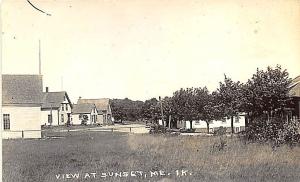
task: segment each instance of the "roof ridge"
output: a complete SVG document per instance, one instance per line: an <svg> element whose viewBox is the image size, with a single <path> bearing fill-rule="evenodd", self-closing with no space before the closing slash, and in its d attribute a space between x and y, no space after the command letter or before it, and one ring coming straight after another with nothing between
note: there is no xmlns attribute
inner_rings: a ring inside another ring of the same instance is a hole
<svg viewBox="0 0 300 182"><path fill-rule="evenodd" d="M81 100L93 100L106 99L111 99L109 98L98 98L86 99L81 98Z"/></svg>
<svg viewBox="0 0 300 182"><path fill-rule="evenodd" d="M3 74L1 75L10 76L42 76L44 75L34 74Z"/></svg>
<svg viewBox="0 0 300 182"><path fill-rule="evenodd" d="M42 92L45 93L62 93L67 91L57 91L51 92L53 91L49 92L50 91L46 92Z"/></svg>

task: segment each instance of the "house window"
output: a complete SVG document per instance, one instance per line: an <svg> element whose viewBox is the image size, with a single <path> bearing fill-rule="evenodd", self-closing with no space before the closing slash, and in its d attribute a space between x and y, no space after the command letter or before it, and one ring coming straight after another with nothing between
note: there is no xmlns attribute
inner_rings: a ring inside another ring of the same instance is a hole
<svg viewBox="0 0 300 182"><path fill-rule="evenodd" d="M10 115L8 114L3 114L3 118L4 130L9 130L10 128Z"/></svg>
<svg viewBox="0 0 300 182"><path fill-rule="evenodd" d="M66 111L68 111L68 104L66 104Z"/></svg>
<svg viewBox="0 0 300 182"><path fill-rule="evenodd" d="M61 122L64 122L64 114L61 114Z"/></svg>
<svg viewBox="0 0 300 182"><path fill-rule="evenodd" d="M51 124L52 122L52 115L50 113L48 116L48 123Z"/></svg>
<svg viewBox="0 0 300 182"><path fill-rule="evenodd" d="M235 118L235 123L239 123L239 116L238 116L236 117Z"/></svg>
<svg viewBox="0 0 300 182"><path fill-rule="evenodd" d="M64 104L62 104L62 111L64 111Z"/></svg>

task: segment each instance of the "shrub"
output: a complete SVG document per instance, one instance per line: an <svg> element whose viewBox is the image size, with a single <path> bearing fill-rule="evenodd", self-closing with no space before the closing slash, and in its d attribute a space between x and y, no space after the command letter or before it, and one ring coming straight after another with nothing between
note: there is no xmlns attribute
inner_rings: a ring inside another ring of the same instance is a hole
<svg viewBox="0 0 300 182"><path fill-rule="evenodd" d="M299 122L296 120L287 120L286 118L282 117L278 117L270 118L269 120L265 117L259 117L254 119L246 131L246 139L254 141L265 142L271 142L273 146L278 146L282 144L288 144L292 146L299 142Z"/></svg>
<svg viewBox="0 0 300 182"><path fill-rule="evenodd" d="M276 139L276 143L280 144L285 143L289 144L290 146L294 146L295 144L300 142L299 137L299 129L300 125L298 121L296 120L291 120L283 122L283 126L278 132L278 136Z"/></svg>
<svg viewBox="0 0 300 182"><path fill-rule="evenodd" d="M149 133L152 134L162 133L166 133L166 128L164 126L155 124L151 126L150 125L150 129Z"/></svg>
<svg viewBox="0 0 300 182"><path fill-rule="evenodd" d="M219 128L215 129L213 134L219 136L221 136L226 134L226 129L227 131L226 127L220 126Z"/></svg>

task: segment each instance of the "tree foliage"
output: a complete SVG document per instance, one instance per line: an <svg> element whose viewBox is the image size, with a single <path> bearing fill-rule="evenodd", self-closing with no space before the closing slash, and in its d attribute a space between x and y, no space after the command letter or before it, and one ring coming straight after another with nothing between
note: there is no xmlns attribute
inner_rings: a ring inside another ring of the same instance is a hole
<svg viewBox="0 0 300 182"><path fill-rule="evenodd" d="M270 116L277 111L281 112L286 105L289 99L288 93L289 91L289 87L291 80L287 71L286 70L282 70L281 66L278 65L274 68L268 66L266 71L257 69L256 74L253 75L251 79L248 80L244 88L244 95L243 93L244 101L244 109L254 117L262 115L266 113L269 117Z"/></svg>
<svg viewBox="0 0 300 182"><path fill-rule="evenodd" d="M112 111L114 118L118 121L135 121L141 119L142 115L142 108L144 103L141 101L133 101L127 98L123 99L113 99L111 103Z"/></svg>
<svg viewBox="0 0 300 182"><path fill-rule="evenodd" d="M233 118L234 116L238 117L239 113L242 109L241 110L243 103L243 94L242 89L243 91L243 86L239 81L235 82L230 78L225 75L224 76L224 82L220 82L216 94L216 99L218 102L219 107L223 115L223 117L231 118L231 127L232 133L234 133Z"/></svg>
<svg viewBox="0 0 300 182"><path fill-rule="evenodd" d="M159 103L157 99L156 98L152 98L150 99L145 101L142 107L142 115L141 113L142 118L147 119L145 120L157 121L160 117Z"/></svg>

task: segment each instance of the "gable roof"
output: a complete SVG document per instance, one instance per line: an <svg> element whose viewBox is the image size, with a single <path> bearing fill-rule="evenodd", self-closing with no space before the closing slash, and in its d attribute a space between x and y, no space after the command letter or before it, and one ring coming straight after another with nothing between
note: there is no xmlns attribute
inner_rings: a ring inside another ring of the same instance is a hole
<svg viewBox="0 0 300 182"><path fill-rule="evenodd" d="M99 99L78 99L78 103L77 101L78 104L83 103L91 103L96 105L98 111L107 111L109 109L109 105L110 103L108 98L103 98Z"/></svg>
<svg viewBox="0 0 300 182"><path fill-rule="evenodd" d="M73 107L72 113L75 114L85 114L90 113L93 111L91 110L97 107L93 104L85 103L81 103L83 104L74 104Z"/></svg>
<svg viewBox="0 0 300 182"><path fill-rule="evenodd" d="M42 75L13 75L3 74L2 77L2 103L3 105L8 104L37 104L41 105L42 101L42 88L43 90L42 81Z"/></svg>
<svg viewBox="0 0 300 182"><path fill-rule="evenodd" d="M291 85L290 83L290 88L289 95L293 97L300 97L300 75L298 76L292 80Z"/></svg>
<svg viewBox="0 0 300 182"><path fill-rule="evenodd" d="M72 104L70 100L66 91L62 91L60 92L43 92L43 100L42 109L50 109L51 107L54 108L59 108L60 106L64 101L65 95L72 109Z"/></svg>

